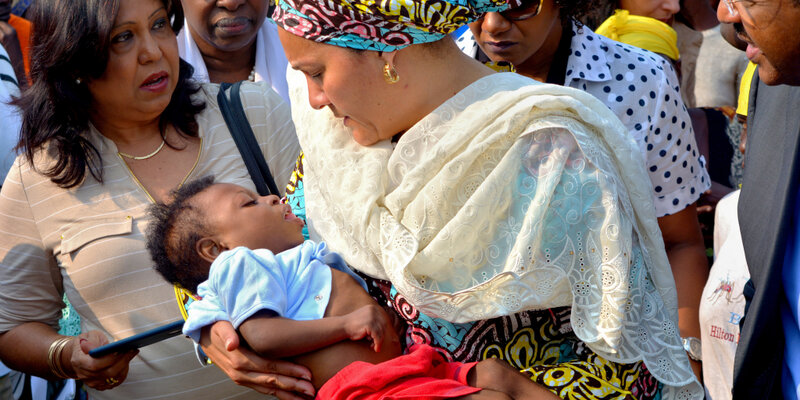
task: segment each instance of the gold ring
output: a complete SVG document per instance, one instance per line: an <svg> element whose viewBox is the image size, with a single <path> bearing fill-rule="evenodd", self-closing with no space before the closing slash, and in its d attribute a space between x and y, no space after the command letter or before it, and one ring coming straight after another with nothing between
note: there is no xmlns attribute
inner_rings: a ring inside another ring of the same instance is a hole
<svg viewBox="0 0 800 400"><path fill-rule="evenodd" d="M105 383L106 383L109 385L115 385L120 382L116 379L112 377L110 377L105 379Z"/></svg>

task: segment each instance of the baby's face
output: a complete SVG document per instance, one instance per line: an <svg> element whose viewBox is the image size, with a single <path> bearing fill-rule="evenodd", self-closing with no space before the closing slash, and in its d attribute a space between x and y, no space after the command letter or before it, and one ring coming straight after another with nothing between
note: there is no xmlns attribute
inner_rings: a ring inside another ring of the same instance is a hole
<svg viewBox="0 0 800 400"><path fill-rule="evenodd" d="M219 183L211 186L201 192L195 197L193 204L200 208L219 243L229 249L242 246L252 249L264 248L276 253L284 251L303 243L304 239L302 232L304 222L293 214L288 204L282 204L277 196L273 195L263 197L241 186L225 183Z"/></svg>

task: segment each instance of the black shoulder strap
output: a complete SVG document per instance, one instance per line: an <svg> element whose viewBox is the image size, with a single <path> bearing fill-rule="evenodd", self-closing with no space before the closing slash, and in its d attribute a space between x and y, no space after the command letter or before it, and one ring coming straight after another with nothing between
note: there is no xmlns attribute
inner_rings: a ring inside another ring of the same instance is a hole
<svg viewBox="0 0 800 400"><path fill-rule="evenodd" d="M241 81L234 84L222 83L217 98L221 113L240 153L259 194L263 195L274 194L280 196L280 192L276 185L245 114L240 95ZM226 94L230 87L230 101Z"/></svg>

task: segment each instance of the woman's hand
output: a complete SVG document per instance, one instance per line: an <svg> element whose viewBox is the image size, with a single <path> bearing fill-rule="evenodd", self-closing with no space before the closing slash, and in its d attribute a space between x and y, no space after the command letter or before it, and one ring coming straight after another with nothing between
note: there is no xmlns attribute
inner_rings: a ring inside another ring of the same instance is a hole
<svg viewBox="0 0 800 400"><path fill-rule="evenodd" d="M385 334L384 330L388 322L388 318L386 313L381 307L371 304L362 307L344 316L344 329L350 340L360 340L368 337L372 342L372 347L375 352L380 352L382 342Z"/></svg>
<svg viewBox="0 0 800 400"><path fill-rule="evenodd" d="M248 349L239 346L239 336L228 321L219 321L202 329L200 344L206 355L236 383L253 389L261 393L273 395L282 400L295 399L303 399L307 396L314 398L315 390L310 381L312 373L306 368L299 365L279 360L264 359Z"/></svg>
<svg viewBox="0 0 800 400"><path fill-rule="evenodd" d="M119 385L126 379L129 369L129 363L139 352L138 350L122 353L111 354L100 358L94 358L87 354L90 350L108 343L107 338L99 331L95 330L81 334L70 341L71 354L67 365L74 371L70 375L83 382L90 387L97 390L109 390Z"/></svg>

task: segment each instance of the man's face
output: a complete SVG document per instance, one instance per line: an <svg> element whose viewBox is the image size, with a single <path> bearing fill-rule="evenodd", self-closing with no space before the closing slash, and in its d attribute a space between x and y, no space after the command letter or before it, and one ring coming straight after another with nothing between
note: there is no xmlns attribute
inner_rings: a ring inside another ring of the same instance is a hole
<svg viewBox="0 0 800 400"><path fill-rule="evenodd" d="M6 22L9 20L12 6L11 1L12 0L0 0L0 21L2 21Z"/></svg>
<svg viewBox="0 0 800 400"><path fill-rule="evenodd" d="M733 23L739 38L747 43L746 53L748 58L759 66L759 78L768 85L788 84L800 87L800 0L744 0L736 1L731 4L735 13L731 13L726 3L729 0L721 0L717 12L718 17L721 22Z"/></svg>

